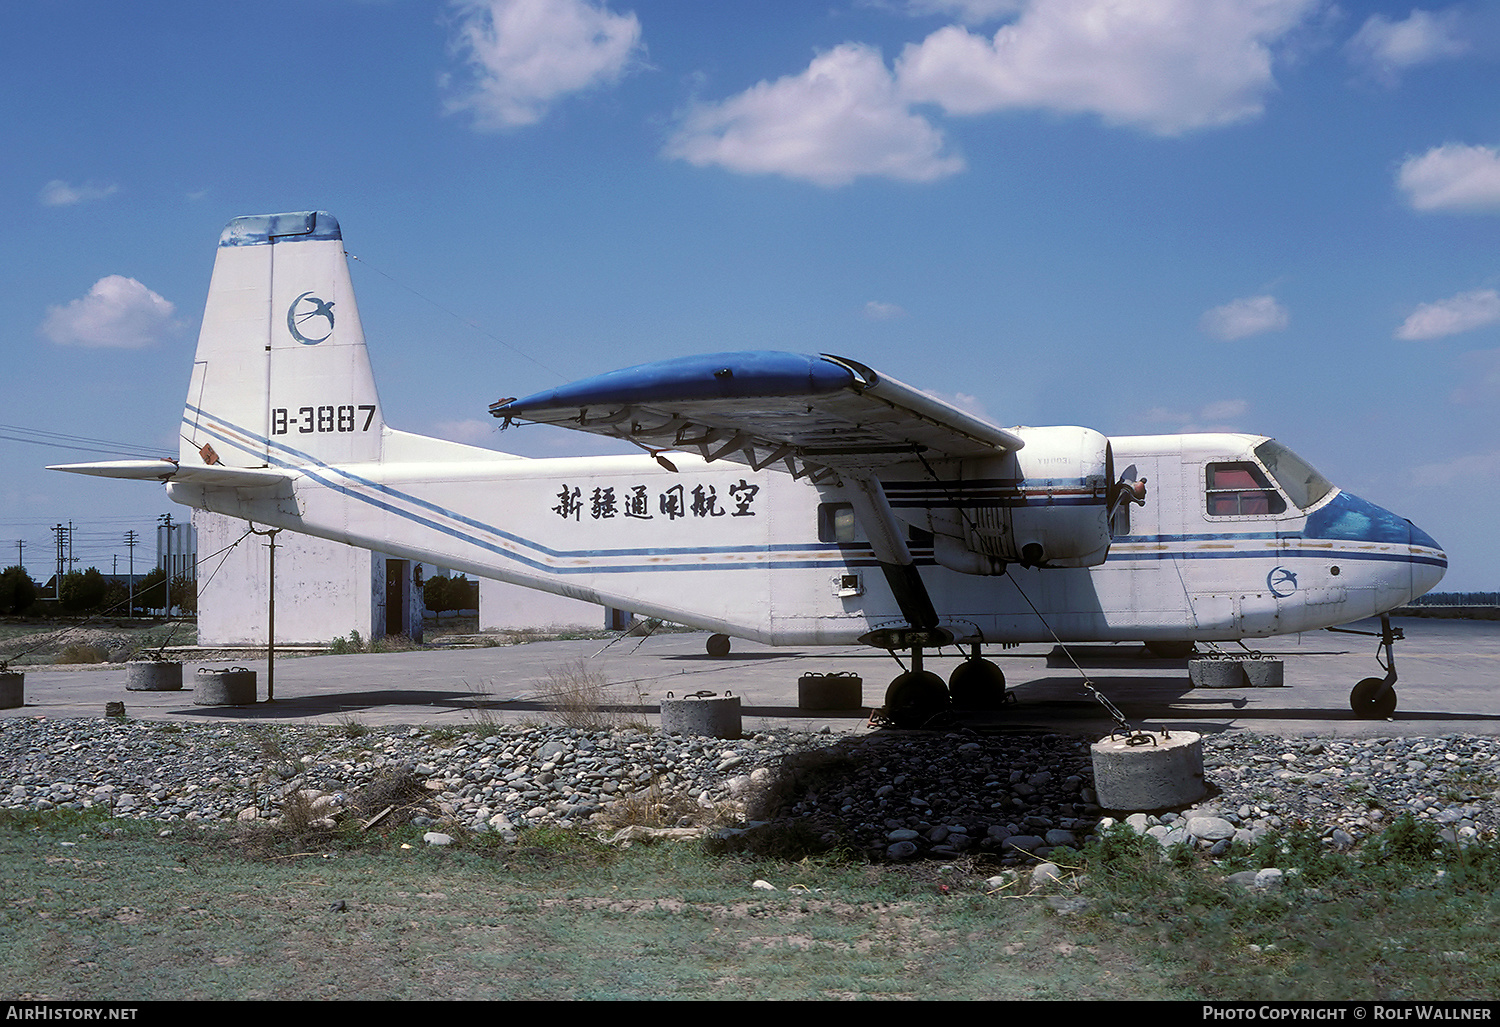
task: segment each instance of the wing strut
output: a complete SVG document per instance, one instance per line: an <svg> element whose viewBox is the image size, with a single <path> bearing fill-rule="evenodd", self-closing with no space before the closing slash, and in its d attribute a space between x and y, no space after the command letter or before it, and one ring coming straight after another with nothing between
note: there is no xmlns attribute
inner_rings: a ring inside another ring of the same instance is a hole
<svg viewBox="0 0 1500 1027"><path fill-rule="evenodd" d="M884 648L907 648L911 646L950 644L952 633L939 627L939 617L906 543L902 526L894 514L878 477L846 477L852 504L900 609L911 630L904 632L873 632L884 640L871 643Z"/></svg>

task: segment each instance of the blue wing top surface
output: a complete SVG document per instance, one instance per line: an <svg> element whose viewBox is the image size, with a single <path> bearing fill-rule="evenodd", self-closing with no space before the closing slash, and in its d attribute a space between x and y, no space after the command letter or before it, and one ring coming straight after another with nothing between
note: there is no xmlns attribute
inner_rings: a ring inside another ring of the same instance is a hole
<svg viewBox="0 0 1500 1027"><path fill-rule="evenodd" d="M936 458L987 455L1022 447L1021 438L929 395L842 357L767 351L748 351L681 357L608 372L527 397L493 404L490 413L505 420L555 424L631 441L651 449L694 448L707 459L735 459L758 468L784 462L794 476L821 470L870 473L926 455Z"/></svg>

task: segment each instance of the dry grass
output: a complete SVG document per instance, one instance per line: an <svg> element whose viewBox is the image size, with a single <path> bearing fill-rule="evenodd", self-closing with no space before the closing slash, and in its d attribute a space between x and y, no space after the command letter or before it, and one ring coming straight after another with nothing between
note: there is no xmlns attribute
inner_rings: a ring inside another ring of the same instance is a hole
<svg viewBox="0 0 1500 1027"><path fill-rule="evenodd" d="M54 664L96 664L108 662L108 653L103 647L87 643L72 643L63 648L54 660Z"/></svg>
<svg viewBox="0 0 1500 1027"><path fill-rule="evenodd" d="M588 731L604 731L630 727L647 728L644 719L639 714L623 706L618 695L619 687L608 682L600 670L585 660L580 659L548 669L548 679L539 696L550 707L553 720L561 726ZM644 696L637 690L633 697L637 705L644 704Z"/></svg>

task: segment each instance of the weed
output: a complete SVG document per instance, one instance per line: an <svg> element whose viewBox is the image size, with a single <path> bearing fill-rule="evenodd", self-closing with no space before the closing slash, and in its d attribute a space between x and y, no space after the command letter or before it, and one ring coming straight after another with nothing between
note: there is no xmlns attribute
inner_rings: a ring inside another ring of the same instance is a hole
<svg viewBox="0 0 1500 1027"><path fill-rule="evenodd" d="M65 647L54 660L54 664L97 664L107 662L108 654L106 650L99 646L86 643L74 643Z"/></svg>
<svg viewBox="0 0 1500 1027"><path fill-rule="evenodd" d="M362 737L370 733L371 729L356 717L352 715L341 715L338 721L340 732L343 737L351 739Z"/></svg>
<svg viewBox="0 0 1500 1027"><path fill-rule="evenodd" d="M287 765L295 763L295 757L282 743L282 739L272 728L253 728L249 733L250 737L255 741L265 759L269 763L280 765Z"/></svg>
<svg viewBox="0 0 1500 1027"><path fill-rule="evenodd" d="M414 774L405 770L388 770L350 796L350 808L364 821L368 823L378 816L402 823L419 814L435 815L430 794Z"/></svg>
<svg viewBox="0 0 1500 1027"><path fill-rule="evenodd" d="M597 668L580 659L564 665L549 668L547 686L543 696L551 705L554 718L563 726L586 731L604 731L616 727L620 718L617 711L610 709L610 685Z"/></svg>

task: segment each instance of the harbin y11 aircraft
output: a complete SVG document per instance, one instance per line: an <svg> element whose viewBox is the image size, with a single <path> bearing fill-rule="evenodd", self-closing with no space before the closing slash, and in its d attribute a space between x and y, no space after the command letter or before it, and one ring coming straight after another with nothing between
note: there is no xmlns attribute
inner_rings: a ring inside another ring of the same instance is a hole
<svg viewBox="0 0 1500 1027"><path fill-rule="evenodd" d="M889 684L885 713L896 724L919 725L949 706L989 708L1005 697L1004 675L981 647L1023 642L1135 641L1180 657L1194 645L1309 631L1381 615L1386 674L1355 685L1350 705L1360 716L1389 717L1396 704L1390 611L1435 587L1447 568L1444 551L1413 523L1336 487L1284 445L1266 437L1229 433L1113 437L1082 427L999 427L845 357L755 351L689 356L611 372L489 408L506 425L545 422L632 442L652 455L531 459L397 431L384 424L337 220L324 211L238 217L221 233L175 458L62 465L55 470L165 482L174 502L711 631L710 653L727 654L730 635L779 646L864 644L911 653L912 666ZM924 647L964 646L969 655L946 682L920 667Z"/></svg>

